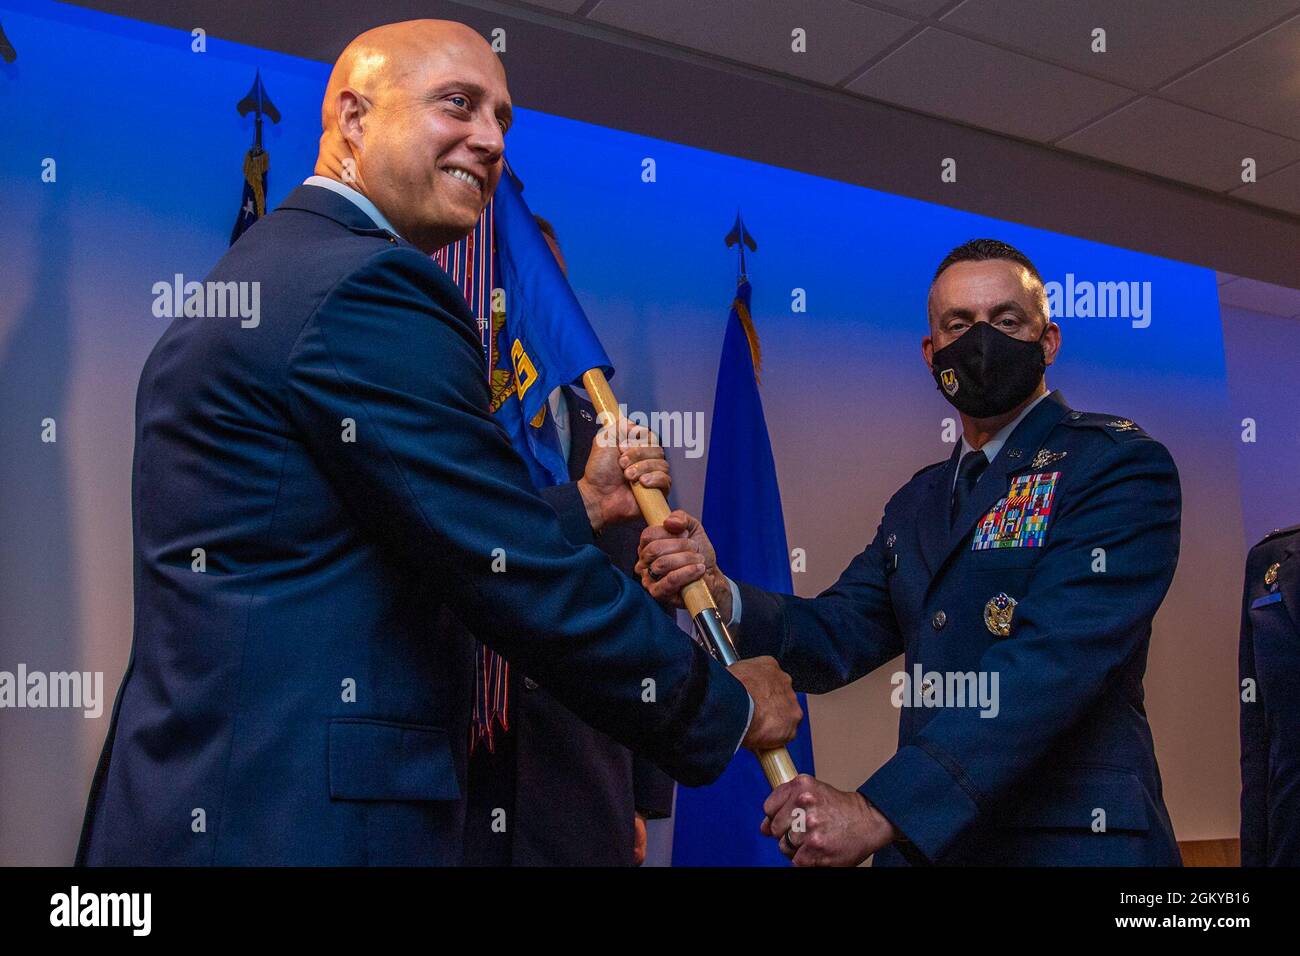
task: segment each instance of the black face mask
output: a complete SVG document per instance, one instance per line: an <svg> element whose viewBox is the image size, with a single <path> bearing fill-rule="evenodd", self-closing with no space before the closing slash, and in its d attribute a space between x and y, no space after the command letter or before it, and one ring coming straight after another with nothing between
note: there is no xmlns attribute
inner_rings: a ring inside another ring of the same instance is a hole
<svg viewBox="0 0 1300 956"><path fill-rule="evenodd" d="M973 418L990 418L1009 412L1029 397L1042 379L1046 365L1041 336L1038 341L1026 341L1009 336L985 322L977 322L952 343L932 354L932 373L938 386L950 403L963 413Z"/></svg>

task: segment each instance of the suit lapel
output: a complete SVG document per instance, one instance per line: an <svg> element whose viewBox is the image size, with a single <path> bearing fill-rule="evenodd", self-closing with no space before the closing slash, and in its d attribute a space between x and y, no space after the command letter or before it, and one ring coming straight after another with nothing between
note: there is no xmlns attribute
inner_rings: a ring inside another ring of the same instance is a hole
<svg viewBox="0 0 1300 956"><path fill-rule="evenodd" d="M927 560L935 577L953 552L969 540L975 525L1008 491L1010 477L1019 472L1031 471L1034 457L1049 433L1070 411L1059 391L1051 393L1024 418L1008 438L996 457L985 470L950 528L936 538L943 543L935 552L934 560ZM944 516L946 522L947 511L945 507Z"/></svg>
<svg viewBox="0 0 1300 956"><path fill-rule="evenodd" d="M561 392L568 414L569 437L570 441L568 461L569 478L573 481L579 480L584 473L591 445L598 430L593 407L578 396L570 386L561 386Z"/></svg>
<svg viewBox="0 0 1300 956"><path fill-rule="evenodd" d="M946 465L932 470L927 476L929 483L923 492L916 524L920 551L931 576L935 576L944 556L944 549L947 537L953 485L963 446L959 441Z"/></svg>

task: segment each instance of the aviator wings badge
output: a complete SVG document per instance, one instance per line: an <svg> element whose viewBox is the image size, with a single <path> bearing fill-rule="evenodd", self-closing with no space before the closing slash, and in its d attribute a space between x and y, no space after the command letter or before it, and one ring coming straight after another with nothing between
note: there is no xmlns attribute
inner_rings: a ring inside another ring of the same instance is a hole
<svg viewBox="0 0 1300 956"><path fill-rule="evenodd" d="M1066 457L1067 452L1052 452L1046 449L1043 449L1038 451L1031 463L1031 468L1036 469L1042 469L1049 465Z"/></svg>

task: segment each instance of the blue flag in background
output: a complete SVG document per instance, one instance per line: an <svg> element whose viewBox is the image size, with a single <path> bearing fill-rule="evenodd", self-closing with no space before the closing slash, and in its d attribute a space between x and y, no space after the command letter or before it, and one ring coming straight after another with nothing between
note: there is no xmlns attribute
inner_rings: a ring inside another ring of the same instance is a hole
<svg viewBox="0 0 1300 956"><path fill-rule="evenodd" d="M775 592L793 592L779 487L758 386L758 341L750 316L750 284L742 272L727 324L718 373L701 520L716 551L718 564L730 577ZM673 865L747 866L788 864L773 840L759 833L763 802L771 791L758 760L743 752L734 759L719 780L706 788L678 788L673 845ZM799 772L814 773L809 723L806 716L788 749ZM739 233L751 250L755 247L737 218Z"/></svg>

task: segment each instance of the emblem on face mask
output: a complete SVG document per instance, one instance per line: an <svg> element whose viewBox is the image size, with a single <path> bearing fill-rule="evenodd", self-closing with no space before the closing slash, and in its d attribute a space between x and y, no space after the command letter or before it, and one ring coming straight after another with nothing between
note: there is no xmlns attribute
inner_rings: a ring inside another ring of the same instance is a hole
<svg viewBox="0 0 1300 956"><path fill-rule="evenodd" d="M1016 601L1003 592L990 599L986 604L984 610L984 621L989 632L998 637L1008 637L1010 630L1014 610L1017 605Z"/></svg>
<svg viewBox="0 0 1300 956"><path fill-rule="evenodd" d="M946 369L941 371L940 376L940 380L945 393L950 397L955 396L958 390L959 385L954 369Z"/></svg>

